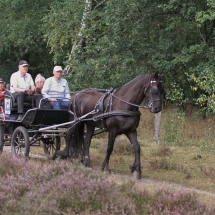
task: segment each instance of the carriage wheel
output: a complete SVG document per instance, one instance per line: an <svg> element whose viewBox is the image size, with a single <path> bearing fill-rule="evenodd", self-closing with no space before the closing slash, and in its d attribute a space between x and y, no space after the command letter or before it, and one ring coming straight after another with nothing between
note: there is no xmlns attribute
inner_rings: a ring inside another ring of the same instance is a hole
<svg viewBox="0 0 215 215"><path fill-rule="evenodd" d="M4 143L4 128L1 124L0 126L0 155L3 151Z"/></svg>
<svg viewBox="0 0 215 215"><path fill-rule="evenodd" d="M47 138L42 139L43 144L44 152L47 158L50 159L54 160L57 156L56 154L60 149L60 137L58 136L55 137Z"/></svg>
<svg viewBox="0 0 215 215"><path fill-rule="evenodd" d="M27 129L25 127L21 126L18 126L14 131L12 135L11 142L11 152L13 157L15 158L19 156L22 157L29 157L30 147L29 135Z"/></svg>

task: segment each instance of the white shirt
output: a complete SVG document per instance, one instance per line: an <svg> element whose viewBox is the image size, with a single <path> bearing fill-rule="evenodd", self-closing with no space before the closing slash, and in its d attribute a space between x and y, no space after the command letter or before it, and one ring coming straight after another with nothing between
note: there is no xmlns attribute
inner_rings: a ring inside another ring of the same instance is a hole
<svg viewBox="0 0 215 215"><path fill-rule="evenodd" d="M10 82L10 89L11 93L13 93L16 91L13 89L13 85L18 85L16 86L20 89L27 90L31 88L34 84L32 77L29 73L27 73L23 76L21 75L19 71L16 72L11 75Z"/></svg>
<svg viewBox="0 0 215 215"><path fill-rule="evenodd" d="M51 77L47 79L46 80L43 87L41 92L44 98L70 98L70 92L67 81L66 79L61 78L58 80L57 80L53 77Z"/></svg>

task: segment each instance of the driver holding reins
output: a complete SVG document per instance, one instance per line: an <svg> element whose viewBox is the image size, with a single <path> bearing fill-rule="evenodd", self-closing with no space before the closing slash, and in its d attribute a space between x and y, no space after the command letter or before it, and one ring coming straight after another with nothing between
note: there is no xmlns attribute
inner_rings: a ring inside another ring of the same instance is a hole
<svg viewBox="0 0 215 215"><path fill-rule="evenodd" d="M67 105L70 98L71 98L67 80L63 78L62 77L63 70L61 66L55 66L53 69L53 76L47 79L46 80L41 92L43 96L43 98L48 98L52 104L59 102L57 101L62 101L67 103Z"/></svg>

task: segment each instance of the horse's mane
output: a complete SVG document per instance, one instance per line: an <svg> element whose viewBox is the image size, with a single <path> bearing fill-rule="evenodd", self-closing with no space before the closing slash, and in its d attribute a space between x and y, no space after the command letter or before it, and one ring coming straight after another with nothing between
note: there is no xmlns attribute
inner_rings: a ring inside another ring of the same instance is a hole
<svg viewBox="0 0 215 215"><path fill-rule="evenodd" d="M151 75L151 73L145 73L140 75L139 75L122 86L114 90L115 93L119 92L117 91L124 89L122 88L130 87L131 84L132 86L132 84L137 82L137 80L142 79L143 76L147 76L148 74L148 79L144 80L145 82L149 83ZM90 88L85 88L85 89L78 91L75 93L86 92L91 92L93 91L97 93L104 93L108 91L108 89L104 89ZM143 84L144 86L144 83Z"/></svg>
<svg viewBox="0 0 215 215"><path fill-rule="evenodd" d="M128 82L124 85L116 89L115 92L116 93L120 90L124 88L133 84L133 82L137 83L135 82L140 79L144 76L147 76L148 74L149 78L147 80L148 83L150 80L151 74L149 73L145 73L143 74L142 74L136 77Z"/></svg>

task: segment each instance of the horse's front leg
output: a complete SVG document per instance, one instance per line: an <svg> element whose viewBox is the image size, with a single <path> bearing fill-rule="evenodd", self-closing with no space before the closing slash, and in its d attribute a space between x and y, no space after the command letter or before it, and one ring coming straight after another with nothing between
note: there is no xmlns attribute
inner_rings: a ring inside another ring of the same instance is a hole
<svg viewBox="0 0 215 215"><path fill-rule="evenodd" d="M91 167L90 156L89 150L91 142L92 136L93 136L95 127L93 126L91 126L87 124L87 131L86 136L84 142L84 162L83 162L86 168L87 167Z"/></svg>
<svg viewBox="0 0 215 215"><path fill-rule="evenodd" d="M111 172L109 167L109 163L110 157L114 147L114 144L117 134L114 133L116 132L109 132L108 140L108 144L107 149L105 160L103 162L102 167L102 171L104 171L105 167L109 172L110 174Z"/></svg>
<svg viewBox="0 0 215 215"><path fill-rule="evenodd" d="M126 135L130 141L134 148L135 158L133 166L131 166L131 170L133 174L136 179L141 179L141 172L140 155L140 146L137 140L137 133L136 131L133 133L126 134Z"/></svg>

